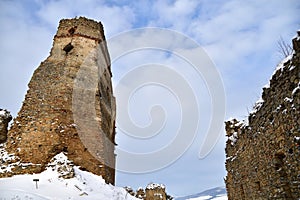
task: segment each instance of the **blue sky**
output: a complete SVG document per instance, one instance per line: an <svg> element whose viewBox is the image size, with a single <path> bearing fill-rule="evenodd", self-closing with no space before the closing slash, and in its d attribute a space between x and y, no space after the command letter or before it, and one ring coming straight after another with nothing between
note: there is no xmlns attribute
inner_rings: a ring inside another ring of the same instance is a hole
<svg viewBox="0 0 300 200"><path fill-rule="evenodd" d="M278 51L277 42L281 36L288 44L296 34L300 24L300 2L296 0L275 0L271 1L263 0L230 0L226 1L216 0L139 1L124 1L68 0L44 1L40 0L28 1L9 1L1 0L0 5L0 62L1 66L0 83L0 107L10 110L15 117L20 108L27 90L27 85L34 71L44 59L48 56L59 20L63 18L72 18L76 16L84 16L103 22L106 38L108 39L120 33L134 28L153 27L167 28L184 34L195 41L203 47L217 68L222 78L226 96L226 118L233 117L244 119L261 94L261 88L267 83L277 64L283 57ZM157 182L166 184L168 192L176 196L196 193L208 188L224 185L223 179L226 174L224 164L225 160L224 149L226 139L224 131L213 151L205 159L199 160L198 155L202 139L201 132L197 135L194 142L186 153L172 165L155 172L144 174L130 174L121 172L117 172L117 185L121 186L130 185L134 188L145 185L150 182ZM115 86L125 69L120 66L127 64L129 60L145 58L162 60L169 55L162 55L152 52L144 52L145 54L134 55L112 65L113 76ZM138 147L134 151L150 151L156 148L157 142L142 143L138 141L131 141L118 129L117 143L124 148ZM138 110L134 111L136 118L144 118L139 111L145 109L139 103L146 94L153 96L164 92L160 91L153 92L151 88L149 91L140 94L134 102ZM201 119L205 124L207 120L205 108L207 94L204 83L199 83L198 91L203 92L203 100L199 107L204 109Z"/></svg>

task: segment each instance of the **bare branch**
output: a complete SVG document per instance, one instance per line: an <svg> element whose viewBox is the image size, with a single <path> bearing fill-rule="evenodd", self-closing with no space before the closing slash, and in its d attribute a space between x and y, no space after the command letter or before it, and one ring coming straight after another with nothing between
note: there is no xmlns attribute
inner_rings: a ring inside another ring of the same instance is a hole
<svg viewBox="0 0 300 200"><path fill-rule="evenodd" d="M286 43L283 39L281 35L280 38L277 43L278 45L278 49L279 53L285 57L289 56L292 52L293 50L290 44Z"/></svg>

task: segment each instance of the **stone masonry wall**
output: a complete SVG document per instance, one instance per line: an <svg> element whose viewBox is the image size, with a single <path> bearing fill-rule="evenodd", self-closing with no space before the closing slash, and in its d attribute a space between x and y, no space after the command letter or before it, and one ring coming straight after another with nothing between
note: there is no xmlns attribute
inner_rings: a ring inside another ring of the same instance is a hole
<svg viewBox="0 0 300 200"><path fill-rule="evenodd" d="M7 137L8 127L9 122L12 120L12 116L11 116L10 112L9 112L6 110L4 110L0 108L0 144L6 141Z"/></svg>
<svg viewBox="0 0 300 200"><path fill-rule="evenodd" d="M163 200L172 199L174 198L169 195L167 195L165 185L161 184L153 183L149 183L145 189L145 191L142 187L138 188L136 192L130 187L125 187L125 190L132 196L134 196L139 199L148 200Z"/></svg>
<svg viewBox="0 0 300 200"><path fill-rule="evenodd" d="M226 153L227 157L226 162L227 176L225 181L229 200L236 200L251 199L255 200L266 199L287 199L294 200L300 198L300 98L300 88L299 84L300 76L300 31L297 36L293 41L293 46L294 50L293 55L287 58L278 66L277 70L270 80L270 86L263 89L262 100L255 105L254 110L250 115L248 119L248 124L243 123L234 119L225 123L228 140L226 146Z"/></svg>
<svg viewBox="0 0 300 200"><path fill-rule="evenodd" d="M145 198L143 199L148 200L166 200L167 196L166 195L165 186L163 184L159 184L152 183L148 184L145 190Z"/></svg>
<svg viewBox="0 0 300 200"><path fill-rule="evenodd" d="M66 153L71 161L82 168L95 174L102 175L107 182L114 183L115 173L114 169L115 163L114 146L115 130L115 100L113 96L111 80L110 61L106 45L102 24L85 18L81 17L73 19L65 19L60 21L57 33L54 38L53 46L49 56L35 71L29 84L29 88L22 106L8 134L6 149L10 154L14 154L16 158L13 162L18 163L11 171L0 175L0 177L26 173L38 173L43 171L50 159L61 152Z"/></svg>

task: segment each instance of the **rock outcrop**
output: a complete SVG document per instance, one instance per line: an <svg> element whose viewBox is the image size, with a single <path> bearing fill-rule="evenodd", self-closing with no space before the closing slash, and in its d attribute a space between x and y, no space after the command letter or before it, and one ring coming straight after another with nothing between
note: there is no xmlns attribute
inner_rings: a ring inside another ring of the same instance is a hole
<svg viewBox="0 0 300 200"><path fill-rule="evenodd" d="M248 124L238 121L234 119L226 122L226 131L228 138L226 146L226 153L227 157L226 162L227 176L225 181L229 200L257 199L288 199L292 200L300 198L300 97L300 31L297 36L293 41L293 54L280 63L270 81L270 86L263 89L262 98L255 106L253 111L248 118Z"/></svg>
<svg viewBox="0 0 300 200"><path fill-rule="evenodd" d="M139 187L136 191L136 193L131 187L127 186L126 185L125 190L132 196L134 196L139 199L146 200L170 200L174 199L173 197L167 194L165 185L156 183L149 183L145 189L145 190L141 187Z"/></svg>
<svg viewBox="0 0 300 200"><path fill-rule="evenodd" d="M145 200L165 200L167 199L167 195L165 190L165 186L162 184L161 184L152 183L148 184L145 190Z"/></svg>
<svg viewBox="0 0 300 200"><path fill-rule="evenodd" d="M12 117L9 111L2 109L0 109L0 144L6 141L7 139L8 125L9 123L12 119Z"/></svg>
<svg viewBox="0 0 300 200"><path fill-rule="evenodd" d="M79 18L61 20L53 44L50 55L35 71L29 84L29 88L22 106L9 132L5 148L9 155L14 154L14 160L10 160L12 166L10 172L0 173L0 177L26 173L39 173L43 171L52 158L63 151L73 163L83 169L102 176L108 182L113 184L115 176L114 172L115 162L114 148L115 128L115 100L113 96L111 80L110 61L102 24L95 21L81 17ZM26 165L21 163L31 163Z"/></svg>

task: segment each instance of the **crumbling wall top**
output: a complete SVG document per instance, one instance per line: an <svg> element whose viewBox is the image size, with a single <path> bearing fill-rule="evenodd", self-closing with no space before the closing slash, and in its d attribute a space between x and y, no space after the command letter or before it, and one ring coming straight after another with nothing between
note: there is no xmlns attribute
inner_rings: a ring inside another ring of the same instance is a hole
<svg viewBox="0 0 300 200"><path fill-rule="evenodd" d="M91 38L96 40L103 41L105 40L104 32L102 23L83 17L78 17L80 18L66 19L62 19L59 23L59 25L57 33L55 37L57 38L64 37L77 36L81 36Z"/></svg>

